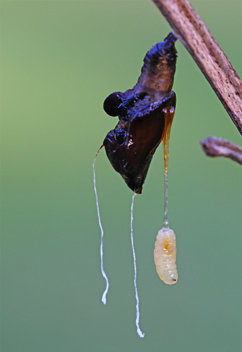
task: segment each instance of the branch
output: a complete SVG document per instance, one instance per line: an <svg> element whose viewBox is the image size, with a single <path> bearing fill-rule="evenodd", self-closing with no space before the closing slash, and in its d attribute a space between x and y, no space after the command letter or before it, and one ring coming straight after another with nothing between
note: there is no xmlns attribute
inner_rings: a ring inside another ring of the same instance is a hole
<svg viewBox="0 0 242 352"><path fill-rule="evenodd" d="M229 61L201 19L187 0L152 0L162 13L173 29L177 38L181 41L193 58L215 92L234 123L242 135L242 81Z"/></svg>
<svg viewBox="0 0 242 352"><path fill-rule="evenodd" d="M242 149L241 147L226 140L221 138L215 137L208 137L206 138L200 142L204 152L208 156L214 157L221 156L227 157L237 162L242 165Z"/></svg>

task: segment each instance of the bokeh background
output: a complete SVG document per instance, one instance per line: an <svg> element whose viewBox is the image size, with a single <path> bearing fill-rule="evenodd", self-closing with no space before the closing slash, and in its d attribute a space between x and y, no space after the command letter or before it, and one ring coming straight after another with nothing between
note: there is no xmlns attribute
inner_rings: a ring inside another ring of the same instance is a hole
<svg viewBox="0 0 242 352"><path fill-rule="evenodd" d="M171 29L152 2L147 0L121 1L83 1L1 1L1 26L2 188L2 310L1 314L2 352L151 351L219 352L240 350L241 312L241 166L225 158L211 159L203 154L199 141L210 135L220 136L241 145L241 137L204 77L181 43L177 42L178 58L174 89L177 95L177 107L171 135L169 182L169 204L170 224L177 236L177 262L179 277L177 285L165 285L156 274L153 258L154 243L158 231L162 226L163 200L163 172L162 147L157 150L149 171L142 195L135 198L134 219L134 235L138 274L137 280L140 302L140 326L146 335L144 339L137 337L135 323L135 299L133 283L133 264L130 240L130 209L132 193L111 166L102 149L96 163L97 184L104 235L104 267L111 283L106 307L100 302L105 283L100 272L99 244L100 238L93 186L92 164L96 152L108 131L115 126L117 119L107 116L101 107L105 97L113 91L131 89L137 80L145 53L155 43L163 39ZM241 62L241 0L193 0L192 4L204 21L240 75L242 74Z"/></svg>

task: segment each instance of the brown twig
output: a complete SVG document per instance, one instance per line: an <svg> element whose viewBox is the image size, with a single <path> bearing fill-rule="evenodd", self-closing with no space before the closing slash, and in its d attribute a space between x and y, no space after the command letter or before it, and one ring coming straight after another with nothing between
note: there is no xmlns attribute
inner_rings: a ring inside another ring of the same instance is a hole
<svg viewBox="0 0 242 352"><path fill-rule="evenodd" d="M230 141L221 138L215 137L208 137L206 138L200 142L204 152L208 156L214 157L221 156L227 157L237 162L242 165L242 148L239 146L230 142Z"/></svg>
<svg viewBox="0 0 242 352"><path fill-rule="evenodd" d="M242 82L235 70L213 37L201 19L187 0L152 0L167 20L173 29L178 39L182 42L197 64L203 73L215 92L234 123L242 135Z"/></svg>

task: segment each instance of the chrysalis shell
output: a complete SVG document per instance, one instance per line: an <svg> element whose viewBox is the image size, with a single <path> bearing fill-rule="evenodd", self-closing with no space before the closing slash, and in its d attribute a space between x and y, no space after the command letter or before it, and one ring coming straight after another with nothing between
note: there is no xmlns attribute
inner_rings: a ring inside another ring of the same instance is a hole
<svg viewBox="0 0 242 352"><path fill-rule="evenodd" d="M171 32L164 40L156 44L146 53L140 76L134 87L123 92L117 91L111 94L105 99L103 107L106 113L112 116L118 116L119 120L115 128L108 132L103 142L107 156L113 167L123 178L127 185L131 189L136 193L141 194L143 185L153 156L158 146L163 139L166 131L165 124L168 108L176 106L176 94L171 90L173 84L176 65L177 52L174 45L177 38Z"/></svg>
<svg viewBox="0 0 242 352"><path fill-rule="evenodd" d="M162 280L167 284L173 284L177 282L178 278L176 263L176 238L175 234L173 230L168 228L162 228L158 233L156 238L154 254L154 259L156 267L156 270L161 280Z"/></svg>

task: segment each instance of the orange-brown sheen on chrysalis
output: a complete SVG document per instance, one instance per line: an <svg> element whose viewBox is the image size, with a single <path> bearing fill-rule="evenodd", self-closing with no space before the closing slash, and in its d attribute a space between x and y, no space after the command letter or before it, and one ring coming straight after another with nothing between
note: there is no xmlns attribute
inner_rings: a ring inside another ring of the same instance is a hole
<svg viewBox="0 0 242 352"><path fill-rule="evenodd" d="M156 270L161 280L162 280L167 284L173 284L177 282L178 278L176 263L176 238L175 234L173 230L168 228L162 228L158 233L156 238L154 254L154 259L156 267Z"/></svg>
<svg viewBox="0 0 242 352"><path fill-rule="evenodd" d="M165 121L167 118L169 107L174 112L176 104L176 96L172 89L176 65L177 52L175 48L176 37L171 32L164 40L156 44L146 53L140 76L137 83L134 87L123 92L118 91L111 94L104 101L104 110L111 116L118 116L119 121L115 128L108 132L103 142L108 157L114 169L122 176L128 187L136 193L141 194L142 190L152 158L157 148L164 137L165 133Z"/></svg>

